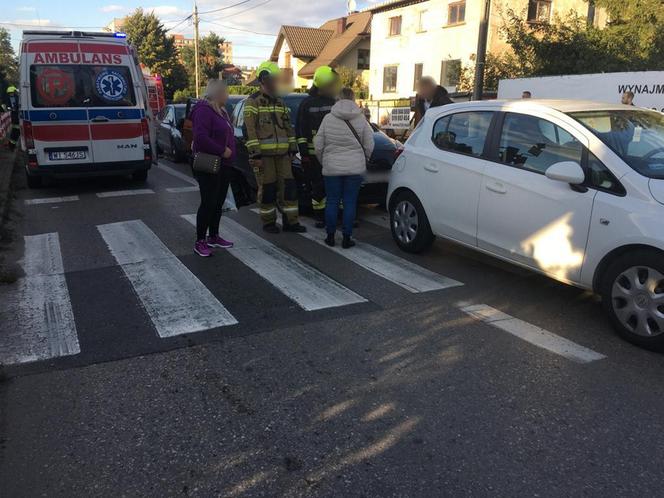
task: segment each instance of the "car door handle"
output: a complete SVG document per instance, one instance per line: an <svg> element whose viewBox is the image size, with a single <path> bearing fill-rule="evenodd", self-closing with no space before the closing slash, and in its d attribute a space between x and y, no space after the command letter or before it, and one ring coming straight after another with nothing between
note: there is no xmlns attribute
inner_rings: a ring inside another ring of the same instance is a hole
<svg viewBox="0 0 664 498"><path fill-rule="evenodd" d="M424 169L430 172L437 173L439 170L438 166L431 164L425 164L424 167Z"/></svg>
<svg viewBox="0 0 664 498"><path fill-rule="evenodd" d="M488 184L486 185L486 189L495 193L502 194L506 194L507 192L506 188L501 184L497 183L493 183L495 184Z"/></svg>
<svg viewBox="0 0 664 498"><path fill-rule="evenodd" d="M100 122L107 122L110 120L106 117L102 116L98 116L90 120L93 122L99 123Z"/></svg>

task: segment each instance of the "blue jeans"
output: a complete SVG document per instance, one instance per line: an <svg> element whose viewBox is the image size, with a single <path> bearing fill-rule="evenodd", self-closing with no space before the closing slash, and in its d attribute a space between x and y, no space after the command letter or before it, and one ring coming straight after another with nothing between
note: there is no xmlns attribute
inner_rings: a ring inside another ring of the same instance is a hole
<svg viewBox="0 0 664 498"><path fill-rule="evenodd" d="M360 189L363 179L362 175L351 175L347 176L324 176L326 196L326 201L325 218L327 233L332 235L336 232L337 221L340 202L343 200L343 234L348 236L352 235L353 224L355 220L357 207L357 201Z"/></svg>

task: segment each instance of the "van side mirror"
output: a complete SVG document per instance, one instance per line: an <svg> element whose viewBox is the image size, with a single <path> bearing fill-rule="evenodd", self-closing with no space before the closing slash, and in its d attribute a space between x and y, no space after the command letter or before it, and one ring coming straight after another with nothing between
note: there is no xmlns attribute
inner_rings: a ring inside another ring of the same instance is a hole
<svg viewBox="0 0 664 498"><path fill-rule="evenodd" d="M581 185L585 180L585 174L581 166L576 161L563 161L551 165L545 172L546 177L552 180L559 181L573 185Z"/></svg>

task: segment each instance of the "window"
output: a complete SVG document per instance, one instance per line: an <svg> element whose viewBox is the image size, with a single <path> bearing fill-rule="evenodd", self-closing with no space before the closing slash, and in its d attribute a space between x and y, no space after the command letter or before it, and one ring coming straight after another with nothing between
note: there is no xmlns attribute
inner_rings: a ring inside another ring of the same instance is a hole
<svg viewBox="0 0 664 498"><path fill-rule="evenodd" d="M537 117L523 114L508 113L505 117L499 147L500 161L506 164L543 174L553 164L564 161L572 161L582 164L582 158L583 148L582 144L567 132L555 124Z"/></svg>
<svg viewBox="0 0 664 498"><path fill-rule="evenodd" d="M419 33L426 32L427 30L427 21L428 11L426 10L421 10L418 14L418 26L417 30Z"/></svg>
<svg viewBox="0 0 664 498"><path fill-rule="evenodd" d="M461 60L456 59L454 60L448 60L442 61L441 68L441 74L440 81L442 86L447 87L451 87L456 86L459 82L461 74Z"/></svg>
<svg viewBox="0 0 664 498"><path fill-rule="evenodd" d="M478 157L482 155L487 135L491 122L493 116L493 112L479 111L481 112L465 112L443 117L434 124L432 140L437 147L443 150L466 154Z"/></svg>
<svg viewBox="0 0 664 498"><path fill-rule="evenodd" d="M358 49L357 56L358 57L357 68L359 70L366 70L370 69L370 49Z"/></svg>
<svg viewBox="0 0 664 498"><path fill-rule="evenodd" d="M460 24L465 22L465 14L466 4L465 0L463 1L453 3L448 6L448 25Z"/></svg>
<svg viewBox="0 0 664 498"><path fill-rule="evenodd" d="M383 76L383 93L395 93L397 90L397 78L398 66L394 65L392 66L385 66Z"/></svg>
<svg viewBox="0 0 664 498"><path fill-rule="evenodd" d="M570 115L582 124L593 133L607 146L611 149L628 165L639 173L649 178L664 179L664 117L661 113L639 109L628 110L601 110L570 113Z"/></svg>
<svg viewBox="0 0 664 498"><path fill-rule="evenodd" d="M401 16L395 16L397 17L393 17L389 18L389 36L397 36L401 34L401 30L402 18Z"/></svg>
<svg viewBox="0 0 664 498"><path fill-rule="evenodd" d="M41 65L32 65L30 69L32 106L37 107L95 107L132 106L136 103L132 79L129 68L125 66L42 65Z"/></svg>
<svg viewBox="0 0 664 498"><path fill-rule="evenodd" d="M414 67L414 77L413 90L417 90L417 86L419 81L422 77L423 73L423 64L421 63L417 63Z"/></svg>
<svg viewBox="0 0 664 498"><path fill-rule="evenodd" d="M527 19L530 22L547 22L551 19L552 4L552 0L529 0Z"/></svg>
<svg viewBox="0 0 664 498"><path fill-rule="evenodd" d="M613 174L608 169L592 152L588 151L587 166L587 178L586 185L589 187L623 196L625 192L624 188Z"/></svg>

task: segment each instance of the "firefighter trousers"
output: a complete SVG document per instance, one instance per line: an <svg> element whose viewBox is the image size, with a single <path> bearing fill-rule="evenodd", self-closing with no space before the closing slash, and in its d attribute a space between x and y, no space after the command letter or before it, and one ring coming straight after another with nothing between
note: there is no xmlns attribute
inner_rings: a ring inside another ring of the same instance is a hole
<svg viewBox="0 0 664 498"><path fill-rule="evenodd" d="M326 206L326 197L324 180L322 172L322 166L315 156L311 156L309 161L305 167L305 174L311 189L311 199L314 215L316 219L323 219Z"/></svg>
<svg viewBox="0 0 664 498"><path fill-rule="evenodd" d="M288 154L275 156L263 156L261 168L254 167L258 186L258 202L263 225L277 222L277 209L283 213L285 225L293 225L298 223L298 211L297 188L292 172L291 158Z"/></svg>

